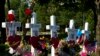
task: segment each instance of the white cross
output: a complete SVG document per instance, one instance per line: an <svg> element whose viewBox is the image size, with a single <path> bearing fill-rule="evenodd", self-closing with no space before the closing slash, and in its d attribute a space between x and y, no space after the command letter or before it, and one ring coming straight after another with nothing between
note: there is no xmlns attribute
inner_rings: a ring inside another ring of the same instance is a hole
<svg viewBox="0 0 100 56"><path fill-rule="evenodd" d="M88 31L88 26L89 26L88 22L85 22L85 26L84 30L85 32L84 33L87 39L89 39L90 31Z"/></svg>
<svg viewBox="0 0 100 56"><path fill-rule="evenodd" d="M41 28L41 24L37 24L36 21L36 13L34 11L32 14L31 23L26 23L26 28L31 28L31 37L36 36L40 35L39 34L39 29Z"/></svg>
<svg viewBox="0 0 100 56"><path fill-rule="evenodd" d="M65 28L65 32L69 32L68 33L67 41L73 40L76 41L77 31L77 29L75 29L74 24L74 20L70 20L69 24L69 28Z"/></svg>
<svg viewBox="0 0 100 56"><path fill-rule="evenodd" d="M35 36L39 36L39 29L41 28L41 24L37 24L36 21L36 13L34 11L32 14L31 23L26 23L26 28L31 28L31 37ZM31 45L31 51L32 55L37 56L37 52L35 48Z"/></svg>
<svg viewBox="0 0 100 56"><path fill-rule="evenodd" d="M7 28L8 32L7 30L8 36L12 36L16 35L17 27L21 27L21 23L19 22L11 21L13 22L2 22L2 28ZM9 49L9 53L13 54L15 51L14 49L10 47Z"/></svg>
<svg viewBox="0 0 100 56"><path fill-rule="evenodd" d="M51 38L54 37L58 37L57 32L58 29L59 31L59 27L60 26L56 25L55 19L56 19L54 15L51 15L50 18L50 25L46 25L46 29L49 30L50 29L51 34Z"/></svg>
<svg viewBox="0 0 100 56"><path fill-rule="evenodd" d="M2 28L7 28L8 30L8 36L14 36L16 34L17 28L17 27L21 27L21 22L17 22L13 21L14 22L2 22Z"/></svg>
<svg viewBox="0 0 100 56"><path fill-rule="evenodd" d="M50 18L50 25L47 25L46 28L48 31L50 28L51 32L50 30L51 34L51 38L54 37L58 37L57 32L58 29L59 31L59 26L56 25L56 23L55 19L56 19L54 15L51 15ZM52 45L51 48L51 56L55 56L55 49Z"/></svg>

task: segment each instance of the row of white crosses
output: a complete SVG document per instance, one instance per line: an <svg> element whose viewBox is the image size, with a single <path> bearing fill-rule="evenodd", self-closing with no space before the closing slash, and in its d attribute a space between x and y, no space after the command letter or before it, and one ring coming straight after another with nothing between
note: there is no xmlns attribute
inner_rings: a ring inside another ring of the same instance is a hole
<svg viewBox="0 0 100 56"><path fill-rule="evenodd" d="M36 23L36 13L34 12L32 13L31 23L26 23L26 28L31 28L31 38L32 36L38 36L39 35L39 29L41 27L41 25ZM2 22L2 26L3 28L8 28L8 34L9 36L14 36L16 34L17 27L21 27L21 23L20 22L15 22L14 20L13 22ZM59 26L56 25L56 23L55 23L55 16L53 15L50 17L50 22L51 24L50 24L49 29L51 29L51 39L52 37L57 37L57 30L58 30ZM31 46L31 53L35 56L37 56L37 52L36 52L36 49L33 46ZM54 56L55 55L55 52L54 52L55 50L54 50L54 47L52 46L52 49L51 50L52 50L52 56ZM9 12L12 13L12 10ZM47 27L48 27L48 26ZM48 29L48 28L47 28Z"/></svg>
<svg viewBox="0 0 100 56"><path fill-rule="evenodd" d="M77 38L77 29L75 29L74 22L74 20L70 20L69 24L69 28L65 28L65 32L69 33L68 34L67 41L73 40L73 42L74 40L76 44L76 38L77 40L76 36ZM90 32L89 30L88 32L88 22L85 22L85 27L83 31L82 29L83 33L84 35L85 33L85 37L86 39L89 38Z"/></svg>
<svg viewBox="0 0 100 56"><path fill-rule="evenodd" d="M57 38L58 37L57 32L58 29L59 31L59 27L60 26L56 25L56 19L54 15L50 16L50 25L47 25L46 28L48 31L50 28L51 38ZM55 56L55 49L53 45L51 47L51 56Z"/></svg>
<svg viewBox="0 0 100 56"><path fill-rule="evenodd" d="M31 37L34 36L38 36L39 35L38 32L39 34L39 29L41 26L41 25L36 23L36 13L34 12L32 13L31 24L27 23L26 26L26 28L31 28ZM50 33L51 31L51 38L55 37L59 37L57 35L57 31L59 28L59 26L57 26L55 20L56 22L55 18L56 19L54 15L53 14L50 18L50 25L47 25L46 28L47 30L51 29ZM35 55L33 56L37 56L35 48L32 46L31 47L31 52ZM51 56L55 56L55 49L52 45L51 50Z"/></svg>
<svg viewBox="0 0 100 56"><path fill-rule="evenodd" d="M26 28L31 28L31 37L34 36L38 36L39 34L39 29L41 26L41 25L36 23L36 14L34 11L32 14L31 23L26 23ZM16 29L17 27L21 27L21 23L20 22L16 22L14 21L12 22L4 22L2 23L2 27L5 28L7 27L9 30L8 29L9 34L8 35L14 36L15 33L16 35ZM50 18L50 25L47 25L46 28L49 29L50 29L51 34L51 38L55 37L59 37L57 35L57 30L59 30L59 26L57 26L55 20L56 22L55 17L53 14ZM68 31L68 36L69 40L76 40L76 35L77 29L75 29L74 24L74 20L70 20L69 27L70 28L66 28L67 33ZM86 36L88 37L90 33L89 34L88 28L88 24L86 21L85 26L85 30L84 28ZM52 45L51 50L51 56L55 56L55 49ZM35 56L37 55L36 52L35 48L32 46L31 47L31 51L34 55Z"/></svg>

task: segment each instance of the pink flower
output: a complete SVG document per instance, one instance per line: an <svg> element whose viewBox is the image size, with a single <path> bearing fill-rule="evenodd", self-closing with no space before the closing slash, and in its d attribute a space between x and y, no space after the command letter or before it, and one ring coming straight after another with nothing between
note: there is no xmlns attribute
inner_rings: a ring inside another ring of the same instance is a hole
<svg viewBox="0 0 100 56"><path fill-rule="evenodd" d="M84 45L83 48L81 52L80 51L80 56L87 56L87 51Z"/></svg>
<svg viewBox="0 0 100 56"><path fill-rule="evenodd" d="M80 56L87 56L87 53L86 52L82 52L81 51Z"/></svg>

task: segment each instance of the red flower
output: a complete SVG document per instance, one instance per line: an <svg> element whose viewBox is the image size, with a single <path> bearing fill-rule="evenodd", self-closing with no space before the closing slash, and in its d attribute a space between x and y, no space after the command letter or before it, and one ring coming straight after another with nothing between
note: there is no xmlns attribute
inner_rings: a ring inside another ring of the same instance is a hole
<svg viewBox="0 0 100 56"><path fill-rule="evenodd" d="M39 43L38 44L39 38L40 37L36 37L34 36L30 38L30 42L33 47L36 48L38 47Z"/></svg>
<svg viewBox="0 0 100 56"><path fill-rule="evenodd" d="M8 38L8 42L10 46L14 49L16 49L20 43L21 39L21 37L17 35L15 36L9 36Z"/></svg>
<svg viewBox="0 0 100 56"><path fill-rule="evenodd" d="M56 48L57 48L59 43L59 39L58 38L54 38L54 36L51 40L51 42L55 49Z"/></svg>
<svg viewBox="0 0 100 56"><path fill-rule="evenodd" d="M14 21L15 20L15 16L12 14L8 14L8 21Z"/></svg>
<svg viewBox="0 0 100 56"><path fill-rule="evenodd" d="M27 15L31 15L32 11L32 10L28 8L26 9L25 10L25 14Z"/></svg>

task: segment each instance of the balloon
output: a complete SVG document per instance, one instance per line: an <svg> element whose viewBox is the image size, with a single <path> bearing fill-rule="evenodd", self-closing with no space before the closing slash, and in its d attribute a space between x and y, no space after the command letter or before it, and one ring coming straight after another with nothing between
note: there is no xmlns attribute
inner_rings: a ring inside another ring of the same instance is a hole
<svg viewBox="0 0 100 56"><path fill-rule="evenodd" d="M11 47L15 50L20 44L21 40L21 36L15 35L17 36L9 36L8 39L7 39L10 46Z"/></svg>
<svg viewBox="0 0 100 56"><path fill-rule="evenodd" d="M59 39L57 38L52 37L51 40L51 42L55 49L56 48L57 48L59 43Z"/></svg>
<svg viewBox="0 0 100 56"><path fill-rule="evenodd" d="M77 35L79 38L82 34L80 29L78 29L77 31Z"/></svg>
<svg viewBox="0 0 100 56"><path fill-rule="evenodd" d="M11 22L9 21L14 21L15 20L15 16L12 14L8 14L8 21Z"/></svg>
<svg viewBox="0 0 100 56"><path fill-rule="evenodd" d="M32 12L31 9L27 8L25 10L25 14L27 15L31 15Z"/></svg>
<svg viewBox="0 0 100 56"><path fill-rule="evenodd" d="M39 44L38 41L39 41L39 37L38 37L32 36L34 37L30 37L30 44L35 48L37 48Z"/></svg>

